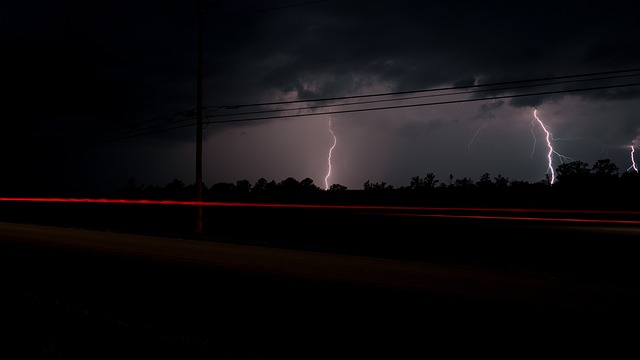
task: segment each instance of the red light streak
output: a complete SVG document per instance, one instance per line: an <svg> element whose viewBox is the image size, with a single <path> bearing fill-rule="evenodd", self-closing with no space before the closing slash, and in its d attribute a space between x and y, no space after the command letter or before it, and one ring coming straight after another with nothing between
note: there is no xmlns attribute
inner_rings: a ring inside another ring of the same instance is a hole
<svg viewBox="0 0 640 360"><path fill-rule="evenodd" d="M640 225L640 220L636 220L640 215L639 211L611 210L555 209L500 208L478 207L439 207L363 205L328 205L306 204L230 202L163 200L129 199L52 198L5 198L0 198L0 202L62 203L108 204L129 205L162 205L185 206L253 208L306 209L356 211L361 214L366 215L410 217L419 217L490 220L521 221L537 221L594 224ZM622 218L592 218L595 216L622 216ZM582 216L591 216L591 218L579 218ZM514 214L523 214L523 216L514 216Z"/></svg>
<svg viewBox="0 0 640 360"><path fill-rule="evenodd" d="M586 214L631 215L640 216L640 211L612 210L559 209L513 208L471 207L440 207L406 206L360 205L334 205L271 203L234 202L198 201L164 200L134 199L110 199L104 198L100 199L84 198L50 198L4 197L0 197L0 201L5 202L74 203L119 204L162 205L187 206L230 207L287 208L322 209L367 210L422 211L467 212L520 213L563 213Z"/></svg>
<svg viewBox="0 0 640 360"><path fill-rule="evenodd" d="M434 214L406 214L384 214L391 216L405 216L426 217L449 218L469 219L496 220L530 221L564 222L585 223L594 223L603 224L601 223L614 224L640 225L640 221L628 220L617 220L595 219L560 218L540 217L524 217L502 216L489 216L467 215L456 215Z"/></svg>

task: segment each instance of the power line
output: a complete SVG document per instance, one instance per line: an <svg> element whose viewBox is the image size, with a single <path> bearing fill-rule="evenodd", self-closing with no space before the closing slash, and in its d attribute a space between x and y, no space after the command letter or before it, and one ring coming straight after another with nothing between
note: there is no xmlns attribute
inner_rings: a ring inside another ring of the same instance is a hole
<svg viewBox="0 0 640 360"><path fill-rule="evenodd" d="M278 113L288 111L297 111L319 109L331 107L340 107L379 103L395 101L402 101L438 97L457 95L474 94L485 92L500 92L508 90L514 90L526 88L566 84L573 83L590 81L605 80L640 76L640 73L636 74L632 74L604 77L589 79L568 80L542 84L533 84L505 87L465 91L461 91L453 93L431 94L398 98L374 100L336 104L319 105L291 108L287 108L263 110L235 113L230 113L210 116L209 118L238 116L273 113ZM209 107L218 110L221 108ZM456 89L453 87L447 89Z"/></svg>
<svg viewBox="0 0 640 360"><path fill-rule="evenodd" d="M187 121L191 121L195 120L195 109L178 112L169 117L158 117L148 120L139 121L131 125L131 129L124 130L108 134L101 134L90 138L79 143L71 144L70 147L75 147L85 145L90 145L108 142L113 139L125 139L139 136L135 133L141 133L140 135L152 134L181 128L183 126L172 126L168 128L165 126L181 123ZM147 123L157 122L162 120L162 123L156 123L141 128L137 128L139 125ZM181 116L184 118L177 118ZM192 126L190 123L188 126Z"/></svg>
<svg viewBox="0 0 640 360"><path fill-rule="evenodd" d="M632 83L567 89L517 94L503 95L432 102L341 110L337 110L299 114L290 114L221 120L209 120L216 118L231 116L237 117L269 113L280 113L290 111L298 111L311 110L328 107L358 106L369 104L393 101L404 101L413 99L476 94L490 92L520 89L530 87L552 86L562 84L590 81L609 80L628 77L640 76L640 74L632 74L584 79L570 80L506 87L495 87L506 84L520 84L543 81L566 79L588 76L630 72L639 70L621 70L605 72L535 79L466 86L457 86L444 88L420 90L353 96L349 96L309 100L300 100L255 104L248 104L241 107L265 105L288 104L321 101L333 101L372 97L438 91L448 91L478 87L489 87L485 89L453 92L444 94L433 94L411 97L365 101L350 103L311 106L294 108L274 109L233 114L211 115L206 113L207 124L213 124L254 121L337 114L364 112L451 104L531 96L539 96L575 92L591 91L636 86L640 85L640 83ZM194 109L173 114L172 120L163 124L156 124L143 128L104 136L85 142L84 145L92 145L121 140L171 131L197 125L192 121L196 118ZM218 110L227 109L227 107L206 107L211 110ZM179 115L183 115L184 119L174 119Z"/></svg>
<svg viewBox="0 0 640 360"><path fill-rule="evenodd" d="M311 1L308 1L289 4L285 5L277 6L266 8L250 10L234 13L222 14L212 18L219 19L232 17L262 13L302 6L306 5L310 5L323 2L332 1L330 0L315 0Z"/></svg>
<svg viewBox="0 0 640 360"><path fill-rule="evenodd" d="M472 102L487 100L491 100L530 96L536 96L557 94L562 93L587 91L608 89L635 86L640 86L640 81L639 83L635 83L594 87L541 92L487 97L446 101L427 103L400 105L382 107L358 109L341 110L333 111L291 115L283 115L267 117L261 117L245 119L224 120L216 121L211 121L212 124L220 123L239 122L266 120L300 117L350 113L396 109L440 105L457 103Z"/></svg>
<svg viewBox="0 0 640 360"><path fill-rule="evenodd" d="M531 93L517 94L496 96L468 99L463 99L435 102L379 107L343 110L339 110L326 112L319 112L303 114L270 116L228 120L208 121L209 124L241 122L267 120L289 118L326 115L386 110L404 108L430 106L469 102L510 98L516 97L535 96L584 91L636 86L640 85L640 83L629 83L631 84L612 85L584 88L569 89ZM170 131L196 125L193 123L189 123L165 128L155 129L148 131L131 134L120 134L109 137L104 137L103 139L87 143L86 145L97 144L127 139ZM182 120L178 122L193 120L193 118ZM207 120L215 116L207 115ZM146 130L142 128L140 131Z"/></svg>
<svg viewBox="0 0 640 360"><path fill-rule="evenodd" d="M381 93L347 96L321 98L301 100L294 100L273 102L225 105L211 107L226 109L236 109L244 107L252 107L291 104L309 102L317 102L352 99L410 94L425 92L432 92L463 89L486 87L508 85L531 82L558 80L581 77L606 75L619 73L640 72L640 68L632 68L634 69L618 70L602 72L589 73L552 77L502 82L447 87L423 89Z"/></svg>
<svg viewBox="0 0 640 360"><path fill-rule="evenodd" d="M74 146L72 147L86 146L97 145L111 142L124 140L138 137L143 136L166 132L183 128L189 127L196 126L196 123L190 123L188 124L178 125L171 127L140 133L125 135L118 137L109 138L100 140L87 142L83 144Z"/></svg>

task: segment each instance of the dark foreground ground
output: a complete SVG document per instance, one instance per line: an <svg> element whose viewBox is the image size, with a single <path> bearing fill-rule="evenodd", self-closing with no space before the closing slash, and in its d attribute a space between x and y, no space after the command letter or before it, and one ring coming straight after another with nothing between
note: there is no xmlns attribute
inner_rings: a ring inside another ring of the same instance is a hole
<svg viewBox="0 0 640 360"><path fill-rule="evenodd" d="M420 358L436 356L488 356L495 357L604 355L609 357L636 351L640 293L635 247L638 237L637 226L573 226L551 223L473 221L304 211L228 211L209 215L208 231L213 233L212 217L219 223L214 237L190 235L159 221L157 228L173 236L153 234L128 235L115 230L117 216L94 220L95 233L69 227L72 220L52 229L3 223L0 239L2 339L0 353L8 358L207 358L211 359ZM135 214L119 212L125 220ZM128 232L144 233L142 226Z"/></svg>

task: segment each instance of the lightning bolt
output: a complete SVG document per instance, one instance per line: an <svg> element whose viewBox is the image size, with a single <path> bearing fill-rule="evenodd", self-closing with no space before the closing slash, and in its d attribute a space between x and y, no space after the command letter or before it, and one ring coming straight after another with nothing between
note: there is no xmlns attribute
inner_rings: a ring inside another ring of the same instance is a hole
<svg viewBox="0 0 640 360"><path fill-rule="evenodd" d="M631 159L632 165L626 170L629 171L632 169L638 172L638 168L634 158L635 146L633 145L631 145Z"/></svg>
<svg viewBox="0 0 640 360"><path fill-rule="evenodd" d="M537 115L537 110L538 109L534 108L534 114L533 112L534 117L542 128L546 135L547 146L549 150L547 154L548 166L548 170L551 175L550 184L553 184L555 181L555 173L552 162L553 158L553 154L555 154L559 157L561 162L565 159L571 159L558 153L553 149L552 142L553 138L551 133L547 129L543 122Z"/></svg>
<svg viewBox="0 0 640 360"><path fill-rule="evenodd" d="M542 121L538 116L538 109L533 108L533 116L538 122L546 134L547 146L549 150L547 154L547 160L549 171L551 174L551 178L550 183L553 184L556 180L556 175L553 169L553 154L557 155L561 163L564 163L565 160L569 161L573 161L573 159L567 156L561 154L554 150L551 141L562 140L565 139L554 139L552 135ZM532 121L531 133L533 134L534 146L535 151L535 144L536 138L533 132L533 126L535 125L535 121ZM533 159L533 150L531 153Z"/></svg>
<svg viewBox="0 0 640 360"><path fill-rule="evenodd" d="M329 119L329 130L333 138L333 144L329 150L327 163L328 161L328 169L327 174L325 178L325 190L329 190L329 185L328 180L331 176L332 164L331 162L332 152L335 147L337 143L337 139L332 129L331 124L331 119Z"/></svg>

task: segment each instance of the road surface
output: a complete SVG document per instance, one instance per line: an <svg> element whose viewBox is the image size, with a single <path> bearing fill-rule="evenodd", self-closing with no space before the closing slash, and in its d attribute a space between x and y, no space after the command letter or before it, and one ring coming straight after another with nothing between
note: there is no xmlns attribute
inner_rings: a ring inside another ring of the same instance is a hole
<svg viewBox="0 0 640 360"><path fill-rule="evenodd" d="M172 237L148 236L28 224L0 223L4 333L4 350L11 354L67 358L103 358L171 355L182 358L260 359L303 358L427 357L443 351L450 355L549 355L548 351L585 352L601 351L609 355L627 349L636 334L634 329L640 295L639 286L627 276L591 277L499 267L441 263L234 244Z"/></svg>

